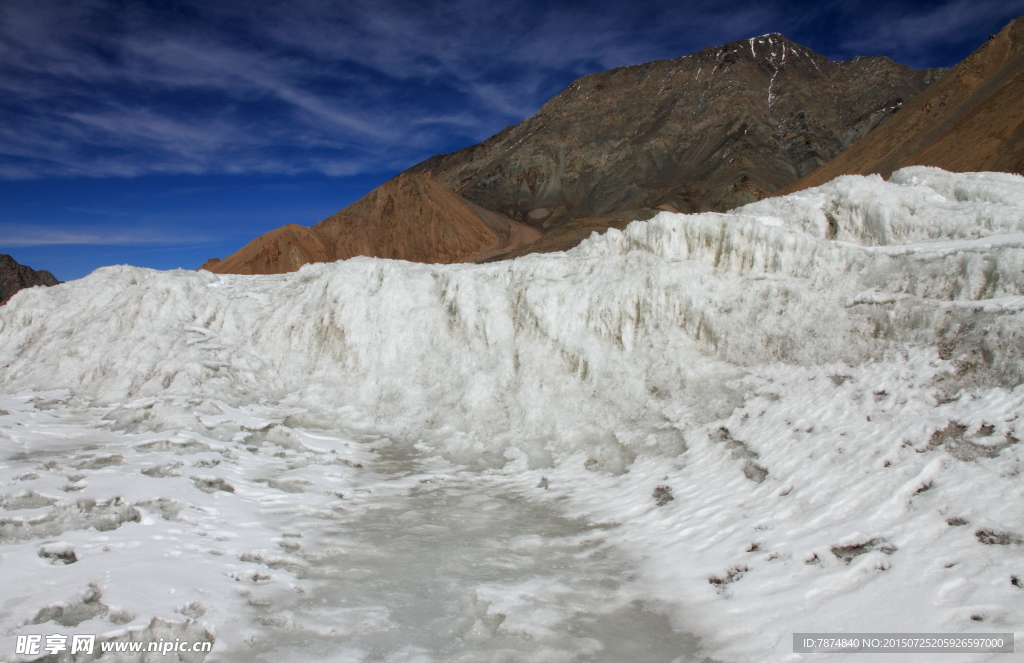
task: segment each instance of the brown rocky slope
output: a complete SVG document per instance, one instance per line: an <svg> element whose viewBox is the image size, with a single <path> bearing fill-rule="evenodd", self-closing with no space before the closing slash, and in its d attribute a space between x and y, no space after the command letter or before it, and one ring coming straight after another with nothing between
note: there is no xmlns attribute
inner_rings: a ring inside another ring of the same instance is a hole
<svg viewBox="0 0 1024 663"><path fill-rule="evenodd" d="M785 193L819 185L840 175L878 173L886 177L899 168L912 165L934 166L957 172L980 171L1000 171L1024 174L1024 16L1011 22L906 107L900 114L853 145L838 158L779 192Z"/></svg>
<svg viewBox="0 0 1024 663"><path fill-rule="evenodd" d="M484 258L514 249L538 239L541 235L539 231L480 207L464 199L425 173L406 173L398 176L373 190L361 199L310 228L289 224L257 238L226 259L209 261L201 267L217 273L270 274L294 271L304 264L345 259L360 255L429 263L452 263Z"/></svg>

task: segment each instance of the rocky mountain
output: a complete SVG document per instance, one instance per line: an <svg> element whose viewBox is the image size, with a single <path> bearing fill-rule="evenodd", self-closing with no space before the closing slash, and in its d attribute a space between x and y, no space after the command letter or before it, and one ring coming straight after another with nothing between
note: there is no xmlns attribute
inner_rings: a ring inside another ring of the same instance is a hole
<svg viewBox="0 0 1024 663"><path fill-rule="evenodd" d="M498 255L569 248L590 234L665 209L673 211L722 211L765 197L828 162L927 88L946 70L915 70L882 57L860 57L837 63L775 33L702 50L684 57L621 68L582 77L545 104L537 114L475 146L427 159L312 229L289 225L265 235L223 261L210 261L203 268L224 272L263 273L292 270L308 262L368 255L432 262L481 260ZM538 230L546 235L534 248L519 248ZM461 209L458 217L440 218L428 210Z"/></svg>
<svg viewBox="0 0 1024 663"><path fill-rule="evenodd" d="M860 57L837 63L776 33L702 50L685 57L620 68L583 77L545 104L534 116L477 145L446 155L439 155L413 167L411 172L428 172L471 201L537 227L556 228L578 218L642 208L662 207L683 212L721 211L762 198L828 162L927 88L946 70L915 70L882 57Z"/></svg>
<svg viewBox="0 0 1024 663"><path fill-rule="evenodd" d="M220 273L267 274L295 271L305 263L333 261L361 255L428 263L453 263L485 258L512 250L536 240L541 236L540 231L469 202L438 182L429 173L406 173L392 179L349 206L310 228L289 224L256 239L226 259L208 261L201 268Z"/></svg>
<svg viewBox="0 0 1024 663"><path fill-rule="evenodd" d="M863 138L834 160L781 191L785 193L822 184L840 175L879 173L886 177L899 168L914 165L936 166L953 172L992 171L1024 173L1024 20L1023 16L1010 23L959 64L948 74L911 102L896 117Z"/></svg>
<svg viewBox="0 0 1024 663"><path fill-rule="evenodd" d="M0 254L0 305L5 304L15 293L24 288L36 286L52 286L60 283L50 271L42 270L38 271L24 265L19 264L12 256L5 254Z"/></svg>

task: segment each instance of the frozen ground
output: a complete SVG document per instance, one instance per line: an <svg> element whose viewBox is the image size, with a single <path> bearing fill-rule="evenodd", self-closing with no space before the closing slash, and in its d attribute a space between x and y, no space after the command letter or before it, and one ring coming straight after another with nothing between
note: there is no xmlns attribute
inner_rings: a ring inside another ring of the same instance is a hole
<svg viewBox="0 0 1024 663"><path fill-rule="evenodd" d="M663 215L587 242L571 252L480 266L436 266L358 259L267 278L115 267L55 288L22 291L0 313L0 432L0 655L12 659L17 634L95 633L114 638L214 639L208 660L475 661L848 661L850 655L792 654L793 632L1012 632L1024 635L1024 485L1021 473L1024 400L1024 178L1002 174L953 174L912 167L891 179L853 177L725 214ZM997 655L945 654L948 661L1001 660Z"/></svg>
<svg viewBox="0 0 1024 663"><path fill-rule="evenodd" d="M692 640L672 630L669 612L629 577L629 564L604 543L606 528L567 518L539 500L529 500L504 474L474 471L374 438L353 439L293 429L281 423L288 411L239 412L214 401L143 401L129 404L128 411L160 408L193 419L192 432L116 432L109 409L69 403L66 392L4 398L5 431L33 460L2 479L20 489L8 494L3 531L5 586L13 590L3 610L31 617L17 633L92 633L117 635L142 626L136 639L162 635L150 625L153 615L182 624L173 637L217 638L216 660L250 661L367 660L580 660L672 660L693 649ZM39 551L57 543L78 560L39 557ZM191 412L221 411L211 431Z"/></svg>

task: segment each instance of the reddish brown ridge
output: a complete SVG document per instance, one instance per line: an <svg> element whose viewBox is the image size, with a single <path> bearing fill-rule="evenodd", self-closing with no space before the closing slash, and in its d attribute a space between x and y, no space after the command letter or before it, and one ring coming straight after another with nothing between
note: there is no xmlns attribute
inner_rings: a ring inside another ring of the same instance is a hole
<svg viewBox="0 0 1024 663"><path fill-rule="evenodd" d="M257 238L235 253L222 260L209 260L201 268L217 273L268 274L291 272L308 263L340 260L358 256L367 256L430 263L454 263L478 260L518 248L540 238L540 231L469 202L440 183L428 173L404 173L378 187L351 205L311 227L289 224Z"/></svg>

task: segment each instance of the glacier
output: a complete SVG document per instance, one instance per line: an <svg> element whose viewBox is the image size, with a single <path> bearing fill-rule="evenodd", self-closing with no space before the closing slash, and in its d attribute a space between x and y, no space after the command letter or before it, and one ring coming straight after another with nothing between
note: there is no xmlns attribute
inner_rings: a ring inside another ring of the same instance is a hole
<svg viewBox="0 0 1024 663"><path fill-rule="evenodd" d="M22 290L0 312L0 575L0 656L9 655L19 634L96 633L109 639L204 638L215 641L207 660L496 661L652 660L795 661L794 632L1024 632L1024 482L1020 480L1024 405L1024 176L911 167L889 178L853 176L721 214L663 214L590 239L569 252L480 265L431 265L358 258L273 276L237 276L116 266L57 287ZM998 660L998 655L960 654L947 660Z"/></svg>

